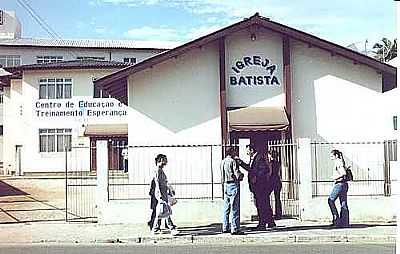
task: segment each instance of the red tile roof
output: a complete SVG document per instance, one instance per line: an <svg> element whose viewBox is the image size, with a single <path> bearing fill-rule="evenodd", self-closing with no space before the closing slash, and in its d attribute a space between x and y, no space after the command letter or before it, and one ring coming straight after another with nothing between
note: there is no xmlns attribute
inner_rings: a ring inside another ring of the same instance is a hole
<svg viewBox="0 0 400 254"><path fill-rule="evenodd" d="M23 65L12 67L3 68L11 72L14 72L18 70L35 70L58 69L101 69L112 68L121 69L132 65L133 64L114 61L87 60L73 60L69 61L64 61L51 63L35 64Z"/></svg>

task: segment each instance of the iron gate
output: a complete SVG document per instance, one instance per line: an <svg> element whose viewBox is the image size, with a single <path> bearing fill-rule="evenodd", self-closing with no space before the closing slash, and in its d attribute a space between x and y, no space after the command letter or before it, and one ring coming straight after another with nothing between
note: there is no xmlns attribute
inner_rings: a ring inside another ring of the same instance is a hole
<svg viewBox="0 0 400 254"><path fill-rule="evenodd" d="M269 151L276 151L278 155L278 159L281 165L280 170L280 174L282 182L282 189L280 195L282 203L282 215L286 217L300 218L299 199L299 175L297 159L297 144L291 140L276 140L267 142L267 147ZM271 198L271 205L274 212L275 210L275 203L274 196L272 193Z"/></svg>
<svg viewBox="0 0 400 254"><path fill-rule="evenodd" d="M96 147L73 147L69 149L65 149L65 197L66 207L65 220L71 222L75 221L80 222L97 222L96 213L95 197L97 177L96 176L96 172L90 170L90 163L92 155L92 151Z"/></svg>

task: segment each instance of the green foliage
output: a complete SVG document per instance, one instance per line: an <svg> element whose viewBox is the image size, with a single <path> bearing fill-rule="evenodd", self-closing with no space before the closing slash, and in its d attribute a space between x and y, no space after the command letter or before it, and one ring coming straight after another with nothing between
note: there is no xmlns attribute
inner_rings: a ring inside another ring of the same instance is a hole
<svg viewBox="0 0 400 254"><path fill-rule="evenodd" d="M389 61L397 56L397 39L396 39L392 42L388 39L383 37L381 41L374 44L373 49L375 49L374 53L377 55L374 57L380 61L385 62Z"/></svg>

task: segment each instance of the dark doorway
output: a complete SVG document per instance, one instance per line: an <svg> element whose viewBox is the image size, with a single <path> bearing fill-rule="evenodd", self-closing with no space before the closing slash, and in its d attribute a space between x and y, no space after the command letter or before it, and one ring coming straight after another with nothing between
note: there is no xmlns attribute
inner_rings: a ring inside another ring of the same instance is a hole
<svg viewBox="0 0 400 254"><path fill-rule="evenodd" d="M123 170L123 161L124 159L122 155L122 149L124 149L128 144L128 137L90 137L90 165L91 171L96 171L96 141L99 140L107 140L108 142L108 166L109 170Z"/></svg>
<svg viewBox="0 0 400 254"><path fill-rule="evenodd" d="M284 131L276 130L272 131L268 130L269 131L231 131L230 134L230 143L233 144L238 145L239 143L239 139L249 139L251 144L254 144L259 152L264 153L266 153L265 152L267 148L267 143L270 141L277 140L281 140L284 136Z"/></svg>

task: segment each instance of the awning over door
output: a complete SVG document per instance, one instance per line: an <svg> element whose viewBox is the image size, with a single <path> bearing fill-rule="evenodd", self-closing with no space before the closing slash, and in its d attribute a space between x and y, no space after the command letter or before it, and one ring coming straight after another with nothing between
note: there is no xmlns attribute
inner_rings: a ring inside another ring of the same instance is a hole
<svg viewBox="0 0 400 254"><path fill-rule="evenodd" d="M253 131L276 130L283 130L288 127L289 123L285 109L282 107L275 106L277 107L248 107L235 110L228 111L228 115L229 129L236 131Z"/></svg>
<svg viewBox="0 0 400 254"><path fill-rule="evenodd" d="M84 135L87 136L127 136L128 134L128 124L90 124L86 126L85 127Z"/></svg>

